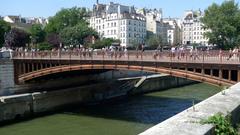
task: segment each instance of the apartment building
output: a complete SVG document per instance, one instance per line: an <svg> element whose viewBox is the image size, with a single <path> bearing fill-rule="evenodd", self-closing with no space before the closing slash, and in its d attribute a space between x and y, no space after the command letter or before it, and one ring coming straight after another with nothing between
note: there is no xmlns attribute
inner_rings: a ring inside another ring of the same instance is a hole
<svg viewBox="0 0 240 135"><path fill-rule="evenodd" d="M205 36L204 38L204 33L208 30L204 30L203 28L203 24L200 22L200 18L203 17L204 14L199 10L198 11L188 10L190 11L185 11L182 26L182 43L185 44L195 44L193 43L204 45L208 45L208 40Z"/></svg>
<svg viewBox="0 0 240 135"><path fill-rule="evenodd" d="M138 14L135 9L134 7L121 5L117 3L110 2L109 4L100 4L97 2L93 7L93 11L92 15L89 19L90 26L96 30L99 34L101 38L109 38L118 39L121 41L121 45L124 46L130 46L134 44L142 44L145 42L146 34L146 19L142 14Z"/></svg>
<svg viewBox="0 0 240 135"><path fill-rule="evenodd" d="M168 44L172 46L174 45L178 45L182 43L181 25L181 21L180 23L178 18L164 18L163 21L163 23L166 23L167 27L167 40Z"/></svg>

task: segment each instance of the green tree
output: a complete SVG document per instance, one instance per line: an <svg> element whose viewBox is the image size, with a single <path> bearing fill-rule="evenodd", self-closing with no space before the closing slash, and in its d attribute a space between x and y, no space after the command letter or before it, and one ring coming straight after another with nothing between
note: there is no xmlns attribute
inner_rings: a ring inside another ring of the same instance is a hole
<svg viewBox="0 0 240 135"><path fill-rule="evenodd" d="M54 47L52 45L46 42L41 42L43 43L40 43L37 45L39 50L42 50L40 51L45 50L50 50Z"/></svg>
<svg viewBox="0 0 240 135"><path fill-rule="evenodd" d="M64 45L70 46L68 45L74 45L74 46L76 45L85 44L84 39L90 36L94 36L97 37L97 32L91 28L90 29L86 23L79 23L78 25L71 27L64 28L60 33L61 40L63 41Z"/></svg>
<svg viewBox="0 0 240 135"><path fill-rule="evenodd" d="M49 19L49 23L46 25L45 29L47 33L55 33L59 34L61 30L67 27L72 27L78 24L79 23L86 23L85 19L89 16L89 13L86 8L72 7L74 8L65 9L61 9L58 13L57 11L56 15Z"/></svg>
<svg viewBox="0 0 240 135"><path fill-rule="evenodd" d="M40 24L36 24L32 25L32 26L30 30L32 41L34 43L39 43L44 41L45 39L45 34L46 36L45 32Z"/></svg>
<svg viewBox="0 0 240 135"><path fill-rule="evenodd" d="M151 49L156 49L157 48L162 47L162 38L159 36L155 35L151 35L147 40L147 43L148 47L153 48Z"/></svg>
<svg viewBox="0 0 240 135"><path fill-rule="evenodd" d="M0 47L2 47L5 41L5 35L11 28L10 24L9 24L6 22L2 20L0 20Z"/></svg>
<svg viewBox="0 0 240 135"><path fill-rule="evenodd" d="M120 43L120 40L111 38L103 38L102 40L98 40L93 44L90 46L95 49L100 49L104 47L108 47L112 45L112 43Z"/></svg>
<svg viewBox="0 0 240 135"><path fill-rule="evenodd" d="M205 37L209 38L209 43L215 44L220 48L225 49L232 48L236 46L240 43L240 12L238 4L234 2L236 1L231 0L229 1L225 1L220 5L219 5L215 3L210 6L205 10L205 14L203 18L201 18L201 20L204 25L203 27L206 29L209 29L209 31L205 33Z"/></svg>

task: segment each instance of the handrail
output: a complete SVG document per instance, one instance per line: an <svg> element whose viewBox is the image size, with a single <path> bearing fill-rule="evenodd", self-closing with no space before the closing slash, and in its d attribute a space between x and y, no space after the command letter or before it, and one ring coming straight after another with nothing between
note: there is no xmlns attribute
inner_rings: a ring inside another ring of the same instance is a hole
<svg viewBox="0 0 240 135"><path fill-rule="evenodd" d="M201 63L205 63L234 64L239 64L240 62L240 53L238 52L233 53L228 51L210 50L212 51L177 51L173 52L169 51L165 51L161 52L157 50L137 51L126 51L128 52L120 51L107 51L103 50L97 51L88 51L90 50L84 51L75 50L65 51L61 51L55 50L57 51L39 51L35 52L29 51L17 51L13 52L13 58L11 59L26 59L59 60L104 60L102 61L108 60L121 61L119 60L130 61L150 61L171 62L169 63L176 62L180 62Z"/></svg>

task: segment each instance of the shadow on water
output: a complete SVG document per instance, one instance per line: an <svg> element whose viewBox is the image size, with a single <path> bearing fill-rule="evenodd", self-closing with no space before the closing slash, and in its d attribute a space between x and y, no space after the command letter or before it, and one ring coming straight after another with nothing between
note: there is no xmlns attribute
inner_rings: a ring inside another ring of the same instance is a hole
<svg viewBox="0 0 240 135"><path fill-rule="evenodd" d="M169 98L161 97L157 97L149 95L136 95L138 96L125 97L115 100L111 100L97 104L86 104L70 105L60 110L53 111L45 113L39 114L34 115L27 118L22 118L4 122L0 123L0 127L8 126L13 124L30 121L36 118L41 118L51 116L57 114L71 115L79 117L86 117L84 116L91 117L100 118L114 120L126 121L131 122L143 124L147 124L154 125L159 123L186 109L192 106L192 100L188 99ZM199 100L194 102L200 102Z"/></svg>
<svg viewBox="0 0 240 135"><path fill-rule="evenodd" d="M156 124L167 119L180 112L192 106L192 100L188 99L167 98L150 96L148 95L141 95L143 96L138 96L129 98L129 97L119 100L112 102L108 102L95 105L86 105L82 106L72 107L62 112L63 114L79 116L87 116L108 119L112 119L116 120L127 121L145 124ZM196 101L194 102L198 102L200 101Z"/></svg>

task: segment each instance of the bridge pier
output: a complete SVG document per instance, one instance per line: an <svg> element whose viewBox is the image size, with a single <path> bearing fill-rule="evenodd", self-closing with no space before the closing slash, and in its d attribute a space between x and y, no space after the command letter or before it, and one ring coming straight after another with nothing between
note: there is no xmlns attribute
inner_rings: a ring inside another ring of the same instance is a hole
<svg viewBox="0 0 240 135"><path fill-rule="evenodd" d="M239 83L240 81L240 70L238 70L237 75L238 73L238 75L237 79Z"/></svg>
<svg viewBox="0 0 240 135"><path fill-rule="evenodd" d="M232 76L231 75L231 70L229 68L228 73L228 80L232 81L231 80Z"/></svg>
<svg viewBox="0 0 240 135"><path fill-rule="evenodd" d="M219 78L222 79L223 78L222 69L219 69Z"/></svg>

